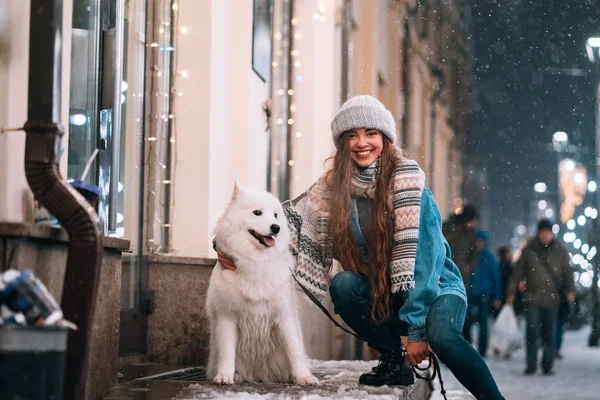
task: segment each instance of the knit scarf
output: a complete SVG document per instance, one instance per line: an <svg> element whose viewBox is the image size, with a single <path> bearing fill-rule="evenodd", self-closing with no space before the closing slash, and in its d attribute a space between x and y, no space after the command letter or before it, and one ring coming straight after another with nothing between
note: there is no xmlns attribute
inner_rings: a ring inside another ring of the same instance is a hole
<svg viewBox="0 0 600 400"><path fill-rule="evenodd" d="M323 175L319 180L304 193L295 199L284 203L284 210L290 225L292 236L292 246L296 259L294 271L297 280L319 300L323 301L328 290L333 262L333 242L330 230L329 205L330 190ZM389 266L389 270L392 293L408 290L415 287L414 272L418 241L421 197L425 184L425 175L416 162L403 157L398 149L398 160L393 174L388 203L394 218L393 246ZM379 160L365 169L354 168L352 192L354 196L366 196L372 199L375 192L379 169Z"/></svg>

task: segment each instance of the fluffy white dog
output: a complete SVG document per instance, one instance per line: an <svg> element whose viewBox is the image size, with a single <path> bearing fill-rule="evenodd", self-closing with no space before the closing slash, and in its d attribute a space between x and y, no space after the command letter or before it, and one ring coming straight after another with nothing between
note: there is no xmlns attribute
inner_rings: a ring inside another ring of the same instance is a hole
<svg viewBox="0 0 600 400"><path fill-rule="evenodd" d="M313 385L319 382L310 372L303 343L297 308L296 290L290 270L293 260L289 250L290 234L280 202L272 194L246 189L236 182L231 202L215 228L216 247L232 257L237 267L236 271L224 270L218 262L211 275L207 297L206 308L210 322L210 347L207 377L217 383L230 384L243 381L271 383L292 383Z"/></svg>

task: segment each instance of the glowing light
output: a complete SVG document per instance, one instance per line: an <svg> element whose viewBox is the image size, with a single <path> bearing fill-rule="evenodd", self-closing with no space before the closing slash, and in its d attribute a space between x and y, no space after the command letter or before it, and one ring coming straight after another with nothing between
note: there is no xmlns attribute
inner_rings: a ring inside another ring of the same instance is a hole
<svg viewBox="0 0 600 400"><path fill-rule="evenodd" d="M567 223L567 228L571 230L575 229L576 225L576 222L573 220L569 220Z"/></svg>
<svg viewBox="0 0 600 400"><path fill-rule="evenodd" d="M81 126L87 123L88 119L84 114L72 114L70 117L70 122L72 125Z"/></svg>
<svg viewBox="0 0 600 400"><path fill-rule="evenodd" d="M547 202L544 200L540 200L538 204L538 208L541 210L545 210L547 207Z"/></svg>
<svg viewBox="0 0 600 400"><path fill-rule="evenodd" d="M559 143L563 143L568 141L568 137L567 133L562 131L557 131L559 132L555 132L553 136L553 140Z"/></svg>
<svg viewBox="0 0 600 400"><path fill-rule="evenodd" d="M580 226L584 226L586 223L586 217L582 215L578 217L577 222Z"/></svg>
<svg viewBox="0 0 600 400"><path fill-rule="evenodd" d="M546 192L547 188L547 186L546 184L542 182L539 182L534 185L534 190L539 193L543 193Z"/></svg>
<svg viewBox="0 0 600 400"><path fill-rule="evenodd" d="M597 189L597 185L595 181L592 181L588 182L588 190L591 192L595 192Z"/></svg>
<svg viewBox="0 0 600 400"><path fill-rule="evenodd" d="M566 162L565 167L567 170L568 171L573 171L575 167L575 163L571 160L570 160Z"/></svg>

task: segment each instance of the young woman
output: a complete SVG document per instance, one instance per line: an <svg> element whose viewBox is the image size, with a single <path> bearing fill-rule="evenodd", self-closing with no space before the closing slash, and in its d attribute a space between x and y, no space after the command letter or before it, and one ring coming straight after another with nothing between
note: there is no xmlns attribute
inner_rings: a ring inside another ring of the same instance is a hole
<svg viewBox="0 0 600 400"><path fill-rule="evenodd" d="M410 364L417 365L428 357L430 347L469 391L479 399L503 399L485 362L461 334L466 312L466 294L459 270L452 261L449 247L442 234L441 216L432 194L425 184L425 177L417 163L404 157L397 145L394 117L378 100L370 96L358 96L347 100L332 122L333 139L337 148L330 169L307 192L283 205L292 233L296 260L295 277L320 302L329 291L337 314L359 335L381 354L380 364L360 377L360 383L368 385L411 385L414 379ZM223 268L235 269L233 261L218 251L219 260ZM341 263L343 271L330 278L333 258ZM407 357L402 353L400 336L408 336Z"/></svg>

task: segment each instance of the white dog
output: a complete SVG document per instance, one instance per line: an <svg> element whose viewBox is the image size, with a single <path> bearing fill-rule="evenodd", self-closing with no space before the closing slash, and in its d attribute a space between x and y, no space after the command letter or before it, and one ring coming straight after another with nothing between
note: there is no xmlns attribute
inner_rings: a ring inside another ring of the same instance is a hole
<svg viewBox="0 0 600 400"><path fill-rule="evenodd" d="M310 372L303 344L296 302L296 290L290 270L293 260L289 250L290 234L280 202L272 194L245 189L236 181L231 203L215 227L215 239L218 248L233 258L237 271L224 270L218 262L211 275L207 297L206 308L210 322L210 347L207 377L217 383L230 384L243 381L271 383L291 383L315 385L318 381Z"/></svg>

